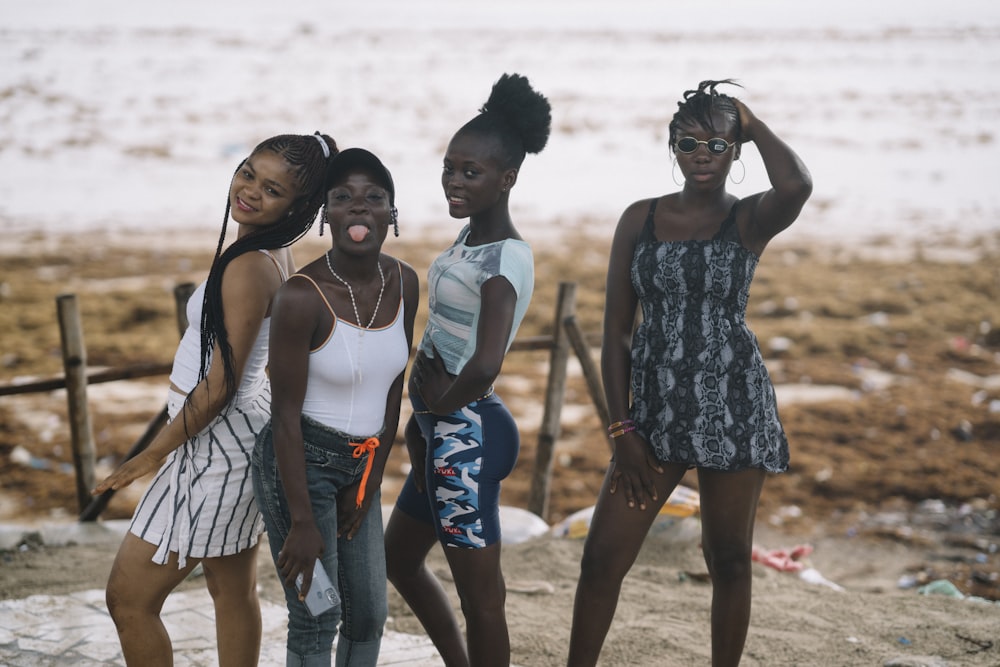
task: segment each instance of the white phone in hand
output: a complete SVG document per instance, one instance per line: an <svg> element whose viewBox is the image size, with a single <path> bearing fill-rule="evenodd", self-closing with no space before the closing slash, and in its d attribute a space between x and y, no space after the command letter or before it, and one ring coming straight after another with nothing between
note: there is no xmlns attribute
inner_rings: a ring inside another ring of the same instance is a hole
<svg viewBox="0 0 1000 667"><path fill-rule="evenodd" d="M316 617L327 611L340 603L340 598L321 562L318 558L314 563L313 576L309 591L304 602L310 614ZM300 592L303 579L302 574L299 574L296 580L296 590Z"/></svg>

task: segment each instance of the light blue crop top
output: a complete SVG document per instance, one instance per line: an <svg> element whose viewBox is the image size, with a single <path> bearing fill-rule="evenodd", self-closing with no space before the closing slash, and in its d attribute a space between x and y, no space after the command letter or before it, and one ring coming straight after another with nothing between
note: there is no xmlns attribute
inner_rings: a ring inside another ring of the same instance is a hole
<svg viewBox="0 0 1000 667"><path fill-rule="evenodd" d="M449 373L457 375L472 356L476 348L481 306L481 286L489 279L499 275L505 277L514 288L517 297L513 323L507 343L507 350L513 341L529 305L534 285L533 255L530 246L522 240L511 239L475 246L464 245L470 230L468 223L461 231L453 245L438 256L428 271L428 321L419 349L432 357L431 344L439 352Z"/></svg>

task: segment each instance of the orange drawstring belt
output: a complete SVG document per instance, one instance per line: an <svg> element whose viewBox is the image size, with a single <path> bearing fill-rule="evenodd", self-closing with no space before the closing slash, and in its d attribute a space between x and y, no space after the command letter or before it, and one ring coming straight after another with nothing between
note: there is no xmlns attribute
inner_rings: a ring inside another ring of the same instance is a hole
<svg viewBox="0 0 1000 667"><path fill-rule="evenodd" d="M356 499L356 507L361 508L365 497L366 487L373 464L374 452L380 443L378 438L374 437L369 437L362 443L354 443L353 458L358 459L366 454L370 454L361 479Z"/></svg>

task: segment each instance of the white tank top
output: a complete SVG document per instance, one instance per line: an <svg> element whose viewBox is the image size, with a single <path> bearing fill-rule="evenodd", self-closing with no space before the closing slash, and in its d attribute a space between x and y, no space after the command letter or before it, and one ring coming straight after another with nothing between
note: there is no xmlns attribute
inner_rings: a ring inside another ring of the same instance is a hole
<svg viewBox="0 0 1000 667"><path fill-rule="evenodd" d="M404 325L404 307L401 278L400 298L393 321L386 327L365 329L338 318L317 284L309 276L294 274L312 282L335 320L329 337L316 349L310 351L308 374L302 413L327 426L352 436L364 437L378 434L383 429L387 394L392 384L408 363L409 352Z"/></svg>
<svg viewBox="0 0 1000 667"><path fill-rule="evenodd" d="M201 329L203 301L207 281L201 283L190 296L186 306L188 326L183 335L175 355L169 381L187 395L198 384L201 361ZM239 402L246 395L257 392L260 386L266 379L265 370L268 358L268 345L270 318L265 316L246 362L235 402ZM283 281L287 279L284 270L268 250L261 249L275 264Z"/></svg>

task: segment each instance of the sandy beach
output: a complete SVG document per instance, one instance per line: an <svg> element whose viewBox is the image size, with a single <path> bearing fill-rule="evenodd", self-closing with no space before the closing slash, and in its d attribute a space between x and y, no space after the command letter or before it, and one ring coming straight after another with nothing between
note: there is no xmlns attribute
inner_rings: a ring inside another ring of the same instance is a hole
<svg viewBox="0 0 1000 667"><path fill-rule="evenodd" d="M995 166L1000 95L994 74L1000 52L1000 5L990 0L957 0L948 4L853 0L828 4L725 0L710 5L621 0L612 11L602 0L510 0L502 6L458 5L448 0L373 0L332 17L324 0L301 0L287 12L263 2L176 0L168 6L135 6L121 0L41 0L6 16L0 31L0 82L0 229L26 231L144 230L167 221L173 230L216 228L222 193L235 164L260 139L281 132L325 131L343 146L364 146L377 152L396 177L401 222L409 227L444 234L438 179L446 141L484 102L491 83L505 71L527 76L553 103L553 134L544 153L524 164L512 210L530 240L587 231L609 235L624 205L672 186L665 128L681 94L706 79L735 78L744 86L739 96L799 152L815 177L808 221L785 232L789 240L818 239L854 242L875 237L927 240L942 234L974 235L997 228L1000 194L987 178ZM762 190L767 178L752 145L745 147L746 178L731 190L740 196Z"/></svg>
<svg viewBox="0 0 1000 667"><path fill-rule="evenodd" d="M748 315L768 359L792 448L791 470L767 480L755 540L763 553L807 544L813 552L797 561L819 584L762 562L755 565L755 607L744 665L859 665L924 655L946 661L908 664L997 665L1000 659L996 638L1000 605L971 599L1000 600L1000 569L996 447L1000 437L1000 344L997 306L999 237L985 237L965 246L846 248L776 244L763 256ZM199 279L211 256L155 236L99 237L87 248L69 236L23 237L5 254L0 336L4 340L2 383L59 374L61 367L54 298L65 291L77 294L91 368L168 361L177 342L171 288L178 282ZM709 589L695 525L665 523L649 539L626 584L603 665L687 665L707 662ZM5 397L0 402L0 522L70 521L76 512L64 391ZM545 536L504 548L514 659L519 665L560 665L564 657L582 540ZM572 359L546 521L551 527L594 504L609 451L577 362ZM0 599L102 588L115 546L55 546L28 542L0 557ZM580 237L565 250L537 249L538 291L522 330L523 337L551 333L558 282L577 282L578 317L585 331L597 332L603 307L603 272L608 239ZM125 453L162 405L165 377L91 385L89 399L101 471L106 471ZM505 506L527 507L547 371L547 352L512 353L497 388L514 410L523 437L519 464L503 488ZM385 250L405 258L423 275L440 242L390 239ZM388 465L383 491L389 503L405 475L406 453L397 445ZM420 627L393 593L391 629L420 634ZM281 594L267 557L260 558L261 596L279 603ZM141 486L114 497L104 519L128 517ZM948 581L965 599L918 593L921 585ZM324 248L315 236L295 248L300 262L319 254ZM698 488L691 474L684 483Z"/></svg>

